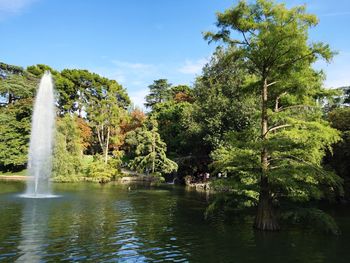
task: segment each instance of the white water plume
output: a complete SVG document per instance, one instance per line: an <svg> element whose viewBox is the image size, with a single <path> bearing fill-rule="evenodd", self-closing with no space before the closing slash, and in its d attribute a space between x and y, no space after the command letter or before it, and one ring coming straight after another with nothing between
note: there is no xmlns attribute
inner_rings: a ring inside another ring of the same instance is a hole
<svg viewBox="0 0 350 263"><path fill-rule="evenodd" d="M32 117L32 124L28 162L28 173L27 188L25 197L39 198L42 197L48 197L52 196L51 193L50 179L52 167L52 156L55 121L55 107L54 90L52 77L50 72L46 71L41 79L37 93L34 106L34 111Z"/></svg>

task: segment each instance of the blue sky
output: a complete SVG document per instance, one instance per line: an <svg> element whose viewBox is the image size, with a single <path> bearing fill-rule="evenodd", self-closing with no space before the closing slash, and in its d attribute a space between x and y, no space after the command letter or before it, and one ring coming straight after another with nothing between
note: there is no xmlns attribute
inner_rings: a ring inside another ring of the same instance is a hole
<svg viewBox="0 0 350 263"><path fill-rule="evenodd" d="M41 63L47 64L58 70L65 68L81 68L90 70L118 81L126 88L135 104L142 106L143 99L147 92L147 87L154 79L167 78L172 84L192 84L196 75L200 74L202 67L214 49L216 44L209 45L202 39L202 31L215 30L215 12L223 10L235 4L237 0L0 0L0 61L11 64L25 66ZM309 12L317 14L321 20L319 26L311 31L311 40L328 42L339 53L331 65L319 63L315 67L324 69L328 76L325 85L330 88L350 84L350 0L331 1L327 0L285 0L286 5L307 4Z"/></svg>

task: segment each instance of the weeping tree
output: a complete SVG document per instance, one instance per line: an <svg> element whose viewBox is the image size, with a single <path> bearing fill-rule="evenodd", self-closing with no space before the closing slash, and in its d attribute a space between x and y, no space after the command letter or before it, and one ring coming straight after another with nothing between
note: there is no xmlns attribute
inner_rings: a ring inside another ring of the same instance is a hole
<svg viewBox="0 0 350 263"><path fill-rule="evenodd" d="M305 5L288 9L282 4L277 4L269 0L257 0L255 4L248 4L244 1L240 1L237 6L217 14L217 32L209 32L205 34L205 38L210 41L221 41L229 46L235 46L250 74L256 78L255 82L250 83L249 94L256 94L260 99L259 115L260 125L251 129L251 134L237 138L237 134L231 137L232 144L223 149L218 149L213 155L217 165L223 169L227 166L240 181L252 185L257 184L258 199L257 212L254 225L257 229L266 230L278 230L279 226L273 207L276 202L285 196L300 200L307 200L311 198L321 198L323 189L333 190L335 186L339 186L340 181L334 174L325 172L320 165L326 149L339 139L337 131L329 127L328 123L323 120L317 101L328 94L322 87L323 75L312 68L312 64L320 58L330 61L334 54L328 45L321 43L311 43L308 38L308 30L318 24L316 16L306 13ZM254 133L259 135L255 138Z"/></svg>
<svg viewBox="0 0 350 263"><path fill-rule="evenodd" d="M151 118L146 121L143 126L136 129L128 133L126 137L126 143L133 147L134 154L134 158L130 161L130 167L140 172L150 172L153 174L158 174L175 172L179 166L166 156L166 144L162 140L158 132L158 125L156 120Z"/></svg>
<svg viewBox="0 0 350 263"><path fill-rule="evenodd" d="M63 117L58 119L56 125L56 135L54 148L53 155L53 176L56 181L78 181L82 173L82 155L83 139L81 135L78 124L78 118L74 115L67 114Z"/></svg>

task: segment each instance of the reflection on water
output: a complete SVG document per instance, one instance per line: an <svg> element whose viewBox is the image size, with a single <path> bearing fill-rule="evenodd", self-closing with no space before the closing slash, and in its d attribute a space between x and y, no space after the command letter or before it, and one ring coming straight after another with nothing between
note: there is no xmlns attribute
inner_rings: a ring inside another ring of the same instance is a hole
<svg viewBox="0 0 350 263"><path fill-rule="evenodd" d="M270 262L312 262L350 262L350 256L347 252L350 239L349 212L341 210L334 213L343 230L343 236L336 237L294 230L287 230L277 233L254 232L250 224L251 218L226 222L221 220L205 221L202 215L207 204L206 196L182 190L172 186L162 189L150 189L140 188L130 191L111 184L103 186L92 184L75 185L71 184L56 185L55 191L62 198L44 199L29 199L19 198L16 194L22 191L22 185L13 183L0 183L0 262L56 262L60 260L71 262L165 262Z"/></svg>
<svg viewBox="0 0 350 263"><path fill-rule="evenodd" d="M18 247L19 252L19 256L16 261L19 262L38 262L42 259L40 255L45 251L43 245L41 241L46 239L47 228L48 210L47 203L37 199L29 199L24 201L24 205L21 224L21 238Z"/></svg>

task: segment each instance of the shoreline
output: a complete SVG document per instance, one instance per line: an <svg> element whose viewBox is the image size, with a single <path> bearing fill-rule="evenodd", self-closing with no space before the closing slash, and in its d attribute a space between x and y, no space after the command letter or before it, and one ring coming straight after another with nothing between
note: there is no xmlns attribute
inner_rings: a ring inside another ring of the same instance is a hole
<svg viewBox="0 0 350 263"><path fill-rule="evenodd" d="M140 175L138 176L127 176L116 178L116 180L113 180L107 183L118 183L123 184L142 183L151 183L149 184L157 183L157 178L149 176ZM25 181L29 178L31 178L31 176L19 175L0 175L0 181ZM82 182L92 182L89 180L85 180L87 179L83 177L81 181ZM58 183L67 183L65 182L55 182Z"/></svg>
<svg viewBox="0 0 350 263"><path fill-rule="evenodd" d="M26 178L30 178L29 176L19 175L0 175L0 180L9 181L24 181L28 179Z"/></svg>

